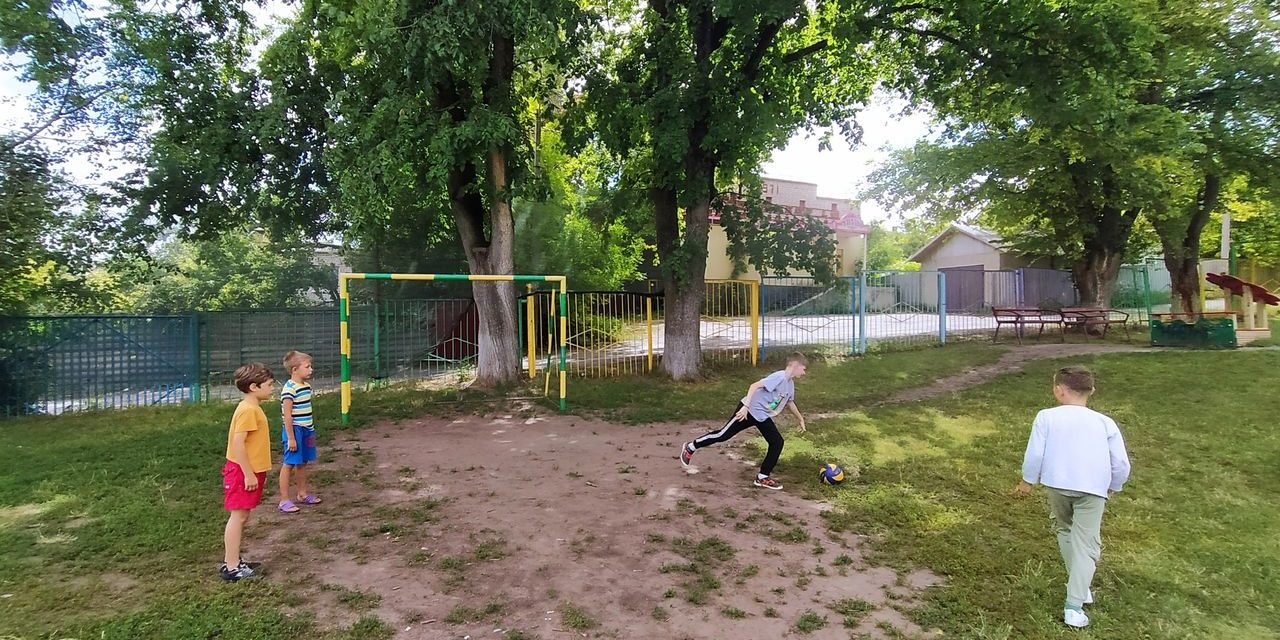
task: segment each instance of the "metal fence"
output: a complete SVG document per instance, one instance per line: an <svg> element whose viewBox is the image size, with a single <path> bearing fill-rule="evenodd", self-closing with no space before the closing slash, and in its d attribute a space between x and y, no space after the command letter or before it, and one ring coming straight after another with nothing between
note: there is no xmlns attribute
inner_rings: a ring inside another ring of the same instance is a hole
<svg viewBox="0 0 1280 640"><path fill-rule="evenodd" d="M194 316L66 316L58 317L0 317L0 414L59 414L65 412L199 401L199 350Z"/></svg>
<svg viewBox="0 0 1280 640"><path fill-rule="evenodd" d="M872 271L855 278L843 278L832 284L821 284L809 277L763 277L761 295L763 347L768 348L823 346L860 354L876 346L897 345L905 346L944 343L949 337L995 330L993 307L1054 307L1073 306L1078 300L1068 272L1039 269L989 271L960 269L936 271Z"/></svg>
<svg viewBox="0 0 1280 640"><path fill-rule="evenodd" d="M284 352L295 348L313 356L314 384L319 391L337 387L340 370L337 308L205 312L188 315L0 318L0 414L46 413L237 397L231 377L244 362L261 361L277 369ZM707 281L700 327L702 347L708 360L753 363L768 350L821 347L852 354L892 345L910 346L944 343L952 337L994 331L993 306L1071 306L1077 301L1067 272L1023 268L1009 271L926 271L872 272L826 284L800 277L767 277L760 281ZM478 350L479 323L474 303L470 299L388 300L350 308L353 380L358 387L453 373L474 364ZM665 347L665 297L653 284L648 292L570 291L567 303L568 370L571 375L596 377L640 374L657 368ZM529 288L517 298L521 362L531 379L552 371L558 351L559 312L551 292ZM1149 276L1144 267L1122 273L1122 283L1144 283Z"/></svg>

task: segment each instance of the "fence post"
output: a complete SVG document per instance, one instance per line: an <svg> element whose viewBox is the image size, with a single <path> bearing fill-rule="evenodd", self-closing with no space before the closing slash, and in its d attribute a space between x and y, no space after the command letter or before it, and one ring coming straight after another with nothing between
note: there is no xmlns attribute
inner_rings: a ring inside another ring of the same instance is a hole
<svg viewBox="0 0 1280 640"><path fill-rule="evenodd" d="M200 331L199 312L191 314L189 318L189 327L192 364L189 385L189 399L191 403L199 403L201 398L200 381L201 360L200 355Z"/></svg>
<svg viewBox="0 0 1280 640"><path fill-rule="evenodd" d="M865 301L867 286L867 275L865 270L859 274L857 301L858 307L857 335L858 345L857 354L865 354L867 350L867 331L865 323L866 317L866 306Z"/></svg>
<svg viewBox="0 0 1280 640"><path fill-rule="evenodd" d="M946 345L946 273L942 271L938 271L938 299L939 321L939 340L942 345Z"/></svg>
<svg viewBox="0 0 1280 640"><path fill-rule="evenodd" d="M1016 306L1020 308L1026 307L1025 294L1025 268L1020 268L1015 271L1015 290ZM941 295L945 299L945 293Z"/></svg>
<svg viewBox="0 0 1280 640"><path fill-rule="evenodd" d="M757 365L762 356L763 350L761 337L760 290L760 280L751 281L751 301L750 299L751 326L752 362L753 366Z"/></svg>
<svg viewBox="0 0 1280 640"><path fill-rule="evenodd" d="M654 337L653 314L653 299L651 291L645 298L646 328L646 343L647 371L652 372L654 363Z"/></svg>
<svg viewBox="0 0 1280 640"><path fill-rule="evenodd" d="M852 323L850 341L850 355L855 355L858 353L859 341L859 329L857 320L858 312L858 302L861 296L859 290L857 277L851 277L847 279L846 283L850 288L850 318Z"/></svg>
<svg viewBox="0 0 1280 640"><path fill-rule="evenodd" d="M1153 319L1149 272L1146 264L1142 264L1142 272L1144 287L1144 300L1146 308L1147 319L1148 323Z"/></svg>
<svg viewBox="0 0 1280 640"><path fill-rule="evenodd" d="M536 378L537 368L536 359L536 304L533 284L528 284L526 302L524 310L525 322L525 346L527 350L528 366L528 375L531 380Z"/></svg>

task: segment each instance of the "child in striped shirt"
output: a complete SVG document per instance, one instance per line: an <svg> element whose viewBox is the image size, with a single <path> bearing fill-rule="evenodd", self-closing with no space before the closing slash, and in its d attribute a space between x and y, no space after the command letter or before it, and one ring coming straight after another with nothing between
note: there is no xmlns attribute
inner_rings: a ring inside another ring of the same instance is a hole
<svg viewBox="0 0 1280 640"><path fill-rule="evenodd" d="M289 351L284 358L283 365L291 376L281 389L281 400L283 419L282 431L283 461L279 480L280 498L278 509L285 513L295 513L301 510L294 501L310 505L318 504L322 501L308 490L309 467L317 461L316 440L312 412L312 389L309 382L313 372L311 355L296 351ZM290 490L291 480L296 483L296 493L291 495Z"/></svg>

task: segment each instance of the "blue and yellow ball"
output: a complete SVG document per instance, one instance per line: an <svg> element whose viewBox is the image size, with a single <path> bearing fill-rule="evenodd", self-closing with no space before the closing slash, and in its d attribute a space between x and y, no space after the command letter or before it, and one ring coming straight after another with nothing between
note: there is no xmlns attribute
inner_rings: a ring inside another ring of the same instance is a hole
<svg viewBox="0 0 1280 640"><path fill-rule="evenodd" d="M825 484L830 485L837 485L841 483L845 480L845 475L843 470L838 466L834 464L828 463L821 469L820 476L820 481Z"/></svg>

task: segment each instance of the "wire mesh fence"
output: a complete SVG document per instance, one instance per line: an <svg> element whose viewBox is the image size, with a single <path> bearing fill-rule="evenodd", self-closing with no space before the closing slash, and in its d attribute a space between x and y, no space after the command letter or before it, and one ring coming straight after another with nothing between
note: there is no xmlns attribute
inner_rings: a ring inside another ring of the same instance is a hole
<svg viewBox="0 0 1280 640"><path fill-rule="evenodd" d="M199 399L198 356L194 316L64 316L60 317L0 317L0 413L6 415L29 414L60 414L65 412L187 402Z"/></svg>
<svg viewBox="0 0 1280 640"><path fill-rule="evenodd" d="M313 356L315 386L320 392L338 387L340 371L338 312L336 308L200 312L192 315L33 317L0 317L0 414L47 413L239 397L231 382L234 369L247 362L262 361L277 370L286 351L301 350ZM824 282L804 277L766 277L761 280L707 281L699 329L706 359L753 364L768 350L821 348L850 355L880 348L936 345L953 337L994 331L994 307L1064 307L1077 302L1068 272L1024 269L1007 271L880 271ZM351 367L356 387L457 373L475 365L479 348L479 319L472 299L378 300L350 308ZM665 295L651 282L645 291L580 291L567 294L567 371L572 376L598 377L642 374L658 368L665 348ZM532 378L552 373L558 365L559 304L555 292L529 288L516 299L519 353L525 373ZM1123 269L1117 292L1119 302L1145 314L1150 273L1141 265Z"/></svg>

